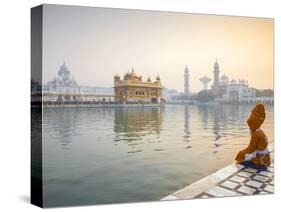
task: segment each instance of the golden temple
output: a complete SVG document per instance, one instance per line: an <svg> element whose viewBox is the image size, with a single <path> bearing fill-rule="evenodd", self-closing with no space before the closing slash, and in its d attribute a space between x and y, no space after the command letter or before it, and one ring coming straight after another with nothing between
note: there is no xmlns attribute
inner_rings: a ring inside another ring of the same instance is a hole
<svg viewBox="0 0 281 212"><path fill-rule="evenodd" d="M162 88L159 75L157 76L155 81L153 83L149 77L148 77L147 81L143 81L141 76L137 76L136 72L135 74L133 67L131 72L128 72L124 75L123 80L117 75L114 76L114 86L115 98L115 102L122 103L160 103L163 101L162 96Z"/></svg>

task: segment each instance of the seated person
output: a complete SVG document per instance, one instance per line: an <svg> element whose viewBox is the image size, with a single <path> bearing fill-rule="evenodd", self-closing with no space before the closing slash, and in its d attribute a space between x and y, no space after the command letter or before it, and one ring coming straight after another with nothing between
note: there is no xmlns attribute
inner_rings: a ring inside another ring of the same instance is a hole
<svg viewBox="0 0 281 212"><path fill-rule="evenodd" d="M250 141L247 147L248 148L242 149L244 150L239 151L235 159L237 162L245 165L257 167L266 167L270 165L270 153L268 149L268 141L266 136L264 132L260 128L265 119L265 107L262 103L258 103L253 109L250 114L248 120L247 118L247 123L249 127L251 136Z"/></svg>

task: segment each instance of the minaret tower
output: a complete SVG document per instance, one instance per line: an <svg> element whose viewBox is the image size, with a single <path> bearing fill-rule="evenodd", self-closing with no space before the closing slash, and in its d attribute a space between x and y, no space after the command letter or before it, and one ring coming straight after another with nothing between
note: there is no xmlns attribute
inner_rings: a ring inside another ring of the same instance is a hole
<svg viewBox="0 0 281 212"><path fill-rule="evenodd" d="M186 65L184 72L184 93L186 97L189 97L189 70L187 66Z"/></svg>
<svg viewBox="0 0 281 212"><path fill-rule="evenodd" d="M213 69L214 67L213 73L214 71L214 80L213 85L212 89L213 87L213 92L215 96L217 96L219 92L219 83L220 85L219 78L219 71L220 73L219 69L219 65L217 61L217 58L215 62Z"/></svg>

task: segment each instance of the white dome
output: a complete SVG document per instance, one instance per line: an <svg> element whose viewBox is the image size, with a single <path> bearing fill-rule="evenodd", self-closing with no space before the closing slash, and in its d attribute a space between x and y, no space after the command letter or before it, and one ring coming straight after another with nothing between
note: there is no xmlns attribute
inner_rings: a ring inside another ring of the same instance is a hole
<svg viewBox="0 0 281 212"><path fill-rule="evenodd" d="M223 75L223 77L222 75L220 79L224 81L226 81L230 79L225 75Z"/></svg>
<svg viewBox="0 0 281 212"><path fill-rule="evenodd" d="M49 85L53 85L58 84L62 86L78 85L77 84L77 83L74 77L75 76L72 76L69 70L65 64L65 62L60 68L58 72L57 73L57 77L56 77L52 80L47 83Z"/></svg>

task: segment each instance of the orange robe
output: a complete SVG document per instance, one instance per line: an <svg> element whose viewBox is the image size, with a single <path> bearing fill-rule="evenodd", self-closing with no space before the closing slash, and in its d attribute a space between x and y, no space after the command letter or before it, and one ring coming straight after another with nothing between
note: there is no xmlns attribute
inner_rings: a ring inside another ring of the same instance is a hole
<svg viewBox="0 0 281 212"><path fill-rule="evenodd" d="M250 154L256 151L257 150L261 151L267 148L268 143L267 138L265 134L261 129L258 129L252 134L250 142L247 148L246 148L239 152L238 153L235 159L238 163L245 161L245 156L246 154ZM270 165L270 153L266 153L268 154L259 155L257 154L251 161L256 165Z"/></svg>

